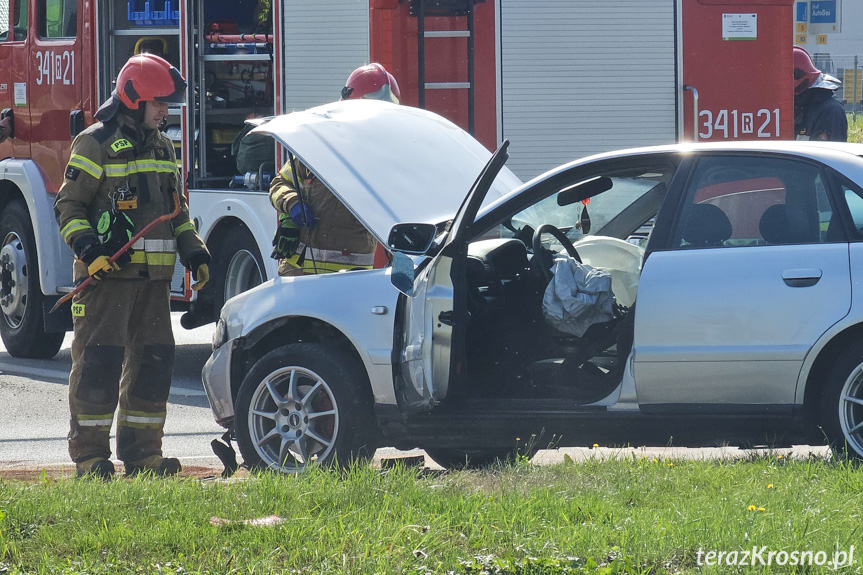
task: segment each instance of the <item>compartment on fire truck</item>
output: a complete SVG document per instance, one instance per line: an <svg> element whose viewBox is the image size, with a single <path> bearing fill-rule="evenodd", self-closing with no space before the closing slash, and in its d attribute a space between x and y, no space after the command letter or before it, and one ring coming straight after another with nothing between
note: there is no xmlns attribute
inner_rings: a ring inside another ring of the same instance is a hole
<svg viewBox="0 0 863 575"><path fill-rule="evenodd" d="M256 0L208 1L158 0L113 0L108 6L106 29L112 31L104 49L108 56L100 100L107 99L118 71L130 56L144 52L155 53L165 58L184 73L189 84L188 107L171 109L165 131L175 144L179 163L185 152L189 154L187 179L190 188L207 189L227 188L262 189L274 170L275 146L270 158L250 174L237 170L235 137L243 130L245 119L274 115L273 76L273 32L271 14L261 9L267 4ZM187 132L195 135L185 140L191 142L192 150L183 151L183 113L187 114ZM182 38L189 35L187 51L181 50ZM180 19L180 11L189 7L185 19Z"/></svg>

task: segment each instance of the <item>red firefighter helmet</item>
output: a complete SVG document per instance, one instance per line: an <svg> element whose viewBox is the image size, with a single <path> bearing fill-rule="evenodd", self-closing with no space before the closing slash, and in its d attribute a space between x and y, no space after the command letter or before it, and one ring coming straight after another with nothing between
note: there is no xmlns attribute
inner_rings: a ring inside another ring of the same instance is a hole
<svg viewBox="0 0 863 575"><path fill-rule="evenodd" d="M821 76L821 71L816 68L808 52L802 48L794 45L793 50L794 84L794 89L795 95L799 95L807 89L811 87L818 81Z"/></svg>
<svg viewBox="0 0 863 575"><path fill-rule="evenodd" d="M358 68L351 73L341 91L341 100L356 99L362 98L384 100L398 104L400 99L400 91L396 79L380 63L372 63Z"/></svg>
<svg viewBox="0 0 863 575"><path fill-rule="evenodd" d="M131 57L119 72L112 97L101 106L94 116L99 120L105 121L113 117L120 103L132 110L138 110L141 102L150 100L176 104L182 104L185 100L186 82L178 70L161 57L146 52Z"/></svg>

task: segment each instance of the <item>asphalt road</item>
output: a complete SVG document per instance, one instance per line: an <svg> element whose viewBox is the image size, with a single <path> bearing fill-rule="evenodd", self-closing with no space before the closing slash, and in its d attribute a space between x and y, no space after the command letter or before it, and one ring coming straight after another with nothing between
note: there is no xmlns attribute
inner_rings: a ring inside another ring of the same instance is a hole
<svg viewBox="0 0 863 575"><path fill-rule="evenodd" d="M34 467L62 468L71 466L66 447L66 436L69 425L68 398L68 376L71 368L70 347L72 334L68 333L59 354L50 360L27 360L10 356L0 342L0 413L4 414L0 428L0 469ZM214 420L201 381L201 369L210 353L213 324L186 331L179 323L180 313L173 313L172 318L177 346L173 383L169 401L163 450L166 455L179 457L185 466L200 465L221 469L220 463L211 451L210 441L225 432Z"/></svg>

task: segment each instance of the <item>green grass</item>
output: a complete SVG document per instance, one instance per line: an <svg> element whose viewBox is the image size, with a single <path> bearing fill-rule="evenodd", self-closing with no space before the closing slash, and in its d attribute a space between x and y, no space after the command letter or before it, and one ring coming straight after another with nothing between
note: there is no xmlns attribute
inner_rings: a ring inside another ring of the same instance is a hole
<svg viewBox="0 0 863 575"><path fill-rule="evenodd" d="M854 117L850 114L848 114L848 141L851 142L863 143L863 113L856 114L856 122L854 121Z"/></svg>
<svg viewBox="0 0 863 575"><path fill-rule="evenodd" d="M259 574L264 573L439 574L688 573L820 573L819 568L798 569L758 566L754 568L698 567L697 551L736 551L764 545L770 550L828 551L863 545L863 467L843 461L790 460L774 454L741 461L697 461L633 458L538 467L523 462L481 471L435 473L397 467L386 471L358 467L342 474L318 468L296 478L266 473L238 482L138 479L113 482L45 479L35 483L0 481L0 574ZM285 521L275 526L248 526L240 522L274 514ZM829 572L859 573L863 567L863 547L849 569ZM237 522L224 526L211 525L212 516Z"/></svg>

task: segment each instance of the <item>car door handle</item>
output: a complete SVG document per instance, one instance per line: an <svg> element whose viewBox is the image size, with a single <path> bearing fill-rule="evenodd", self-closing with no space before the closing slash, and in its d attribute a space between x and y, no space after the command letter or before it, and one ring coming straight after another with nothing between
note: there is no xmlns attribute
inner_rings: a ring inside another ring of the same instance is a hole
<svg viewBox="0 0 863 575"><path fill-rule="evenodd" d="M438 321L442 324L449 326L454 326L454 314L451 310L449 311L442 311L438 317Z"/></svg>
<svg viewBox="0 0 863 575"><path fill-rule="evenodd" d="M822 270L818 269L794 269L790 270L785 270L782 275L783 280L789 287L810 287L818 283L822 276Z"/></svg>

